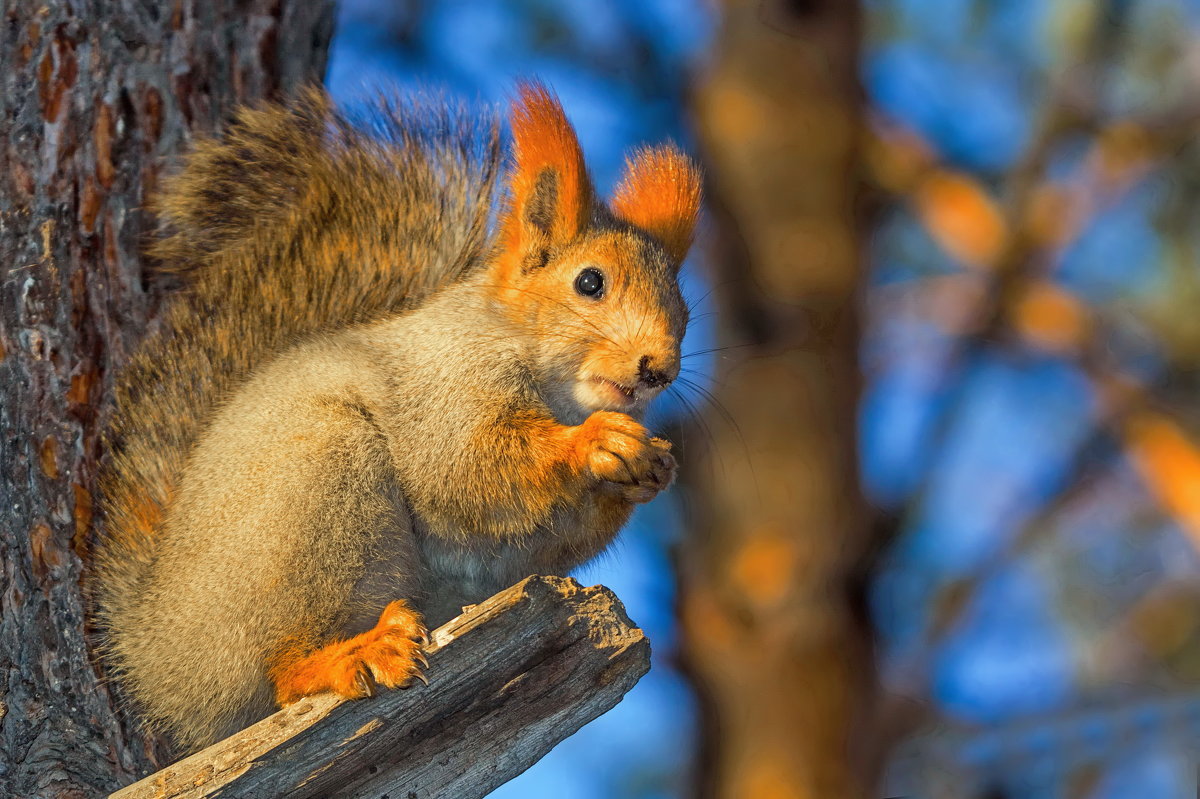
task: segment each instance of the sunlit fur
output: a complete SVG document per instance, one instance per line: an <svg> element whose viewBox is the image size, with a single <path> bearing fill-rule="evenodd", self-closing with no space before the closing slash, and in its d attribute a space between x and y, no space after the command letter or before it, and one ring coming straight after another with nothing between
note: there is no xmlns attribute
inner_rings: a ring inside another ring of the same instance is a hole
<svg viewBox="0 0 1200 799"><path fill-rule="evenodd" d="M652 234L663 244L671 258L677 263L681 262L690 248L701 199L701 176L694 163L673 144L639 150L627 159L623 175L612 200L613 211L620 218Z"/></svg>
<svg viewBox="0 0 1200 799"><path fill-rule="evenodd" d="M556 99L540 86L525 85L512 112L515 156L504 226L503 250L488 272L511 317L535 342L536 380L559 420L576 424L594 410L620 411L640 417L649 401L679 374L680 341L687 323L687 310L675 277L691 239L698 199L698 170L674 149L652 157L644 153L635 158L620 191L627 210L642 208L671 243L614 216L604 204L595 200L575 134ZM576 277L585 268L596 268L604 278L604 293L596 298L579 295L573 288ZM534 188L540 179L553 187L554 211L546 220L530 221L530 207L539 202ZM664 374L667 383L649 386L638 382L640 367ZM635 198L646 194L639 207Z"/></svg>
<svg viewBox="0 0 1200 799"><path fill-rule="evenodd" d="M561 246L546 265L530 272L509 276L502 295L507 314L523 331L544 333L532 337L531 355L540 392L562 422L578 423L594 410L620 411L640 418L648 403L666 385L648 386L639 382L639 365L664 373L668 382L678 376L681 339L687 322L686 307L662 249L637 232L598 226L579 239ZM588 267L600 271L605 285L599 299L580 295L573 287L578 274ZM607 383L615 383L630 392L631 398Z"/></svg>
<svg viewBox="0 0 1200 799"><path fill-rule="evenodd" d="M562 573L593 557L610 543L635 506L667 488L676 473L670 443L653 437L639 422L647 403L677 376L686 309L676 284L683 237L695 215L645 229L613 213L592 191L573 130L554 97L541 86L521 88L512 115L516 151L498 232L487 233L493 185L502 168L491 125L434 107L382 107L373 123L385 139L368 140L313 92L293 107L244 111L224 140L202 143L157 202L168 231L156 250L188 283L119 382L102 498L105 520L91 586L105 664L147 723L166 730L186 750L209 744L298 697L326 689L357 697L371 686L404 684L418 673L417 634L531 573ZM589 298L576 292L575 279L584 267L603 273L604 293Z"/></svg>
<svg viewBox="0 0 1200 799"><path fill-rule="evenodd" d="M570 240L589 223L589 212L593 205L592 188L581 148L559 102L545 87L538 84L526 83L519 86L519 100L513 106L511 116L513 140L513 167L510 174L507 214L504 223L504 250L508 253L521 253L548 240ZM517 209L526 209L534 195L538 178L546 168L555 173L558 210L548 231L537 231L522 223Z"/></svg>

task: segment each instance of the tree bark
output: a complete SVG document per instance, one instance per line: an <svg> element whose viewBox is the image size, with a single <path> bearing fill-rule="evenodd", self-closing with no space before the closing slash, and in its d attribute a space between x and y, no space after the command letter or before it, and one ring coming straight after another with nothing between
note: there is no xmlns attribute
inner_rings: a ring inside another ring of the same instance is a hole
<svg viewBox="0 0 1200 799"><path fill-rule="evenodd" d="M428 653L430 685L383 693L368 700L344 701L331 694L309 697L196 754L112 795L112 799L200 799L212 796L251 799L390 796L429 799L478 799L525 770L562 740L617 703L650 667L650 646L642 631L632 626L620 602L604 587L581 588L572 578L531 577L463 613L434 632Z"/></svg>
<svg viewBox="0 0 1200 799"><path fill-rule="evenodd" d="M333 19L331 0L4 0L0 36L0 508L0 797L94 797L155 766L155 745L118 714L104 681L93 670L85 644L80 579L91 529L101 421L113 379L153 318L161 294L145 282L139 251L148 223L140 209L166 163L196 131L211 132L233 106L290 92L301 83L320 80Z"/></svg>
<svg viewBox="0 0 1200 799"><path fill-rule="evenodd" d="M716 235L713 282L721 344L737 346L720 354L713 395L725 412L710 414L711 447L686 451L691 521L680 564L684 662L700 693L704 720L699 794L717 797L855 797L870 792L873 766L852 757L852 735L872 699L872 660L868 634L851 591L867 542L856 469L857 309L861 273L857 192L861 96L857 82L859 21L857 3L726 0L714 60L694 103L709 170L709 201Z"/></svg>

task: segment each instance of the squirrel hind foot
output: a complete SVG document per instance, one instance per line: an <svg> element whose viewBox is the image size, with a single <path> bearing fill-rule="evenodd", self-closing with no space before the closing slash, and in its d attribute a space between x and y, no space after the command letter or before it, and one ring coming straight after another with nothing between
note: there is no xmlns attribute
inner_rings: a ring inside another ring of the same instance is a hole
<svg viewBox="0 0 1200 799"><path fill-rule="evenodd" d="M328 691L353 699L376 695L378 685L389 689L409 687L416 679L429 684L422 670L429 665L421 648L428 635L420 614L402 600L395 600L386 607L374 628L351 638L331 643L311 653L302 655L293 647L278 657L270 672L279 705L286 706L304 697Z"/></svg>

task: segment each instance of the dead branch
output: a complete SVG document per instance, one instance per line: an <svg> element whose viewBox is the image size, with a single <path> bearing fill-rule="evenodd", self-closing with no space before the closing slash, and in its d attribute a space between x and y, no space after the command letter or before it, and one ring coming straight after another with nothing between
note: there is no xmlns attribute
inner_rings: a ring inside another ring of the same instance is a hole
<svg viewBox="0 0 1200 799"><path fill-rule="evenodd" d="M470 609L433 632L427 674L431 684L382 694L367 700L346 701L329 694L307 698L208 748L111 795L111 799L196 799L209 796L254 798L332 796L419 799L481 797L529 767L567 736L615 705L649 668L650 645L641 630L633 626L618 599L604 586L583 587L570 578L531 577Z"/></svg>

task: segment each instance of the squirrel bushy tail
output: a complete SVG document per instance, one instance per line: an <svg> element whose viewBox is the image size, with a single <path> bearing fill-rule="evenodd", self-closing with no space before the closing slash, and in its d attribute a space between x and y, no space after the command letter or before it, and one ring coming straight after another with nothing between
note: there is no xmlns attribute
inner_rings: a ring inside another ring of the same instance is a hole
<svg viewBox="0 0 1200 799"><path fill-rule="evenodd" d="M242 110L222 138L200 142L154 203L164 229L150 253L186 284L154 332L118 380L116 412L107 429L111 456L100 481L106 500L106 530L96 553L94 584L100 623L138 594L155 556L155 538L184 462L210 414L251 371L302 337L365 322L409 307L468 274L490 251L489 222L502 161L496 121L437 99L381 101L354 118L335 110L325 94L313 88L288 105Z"/></svg>

